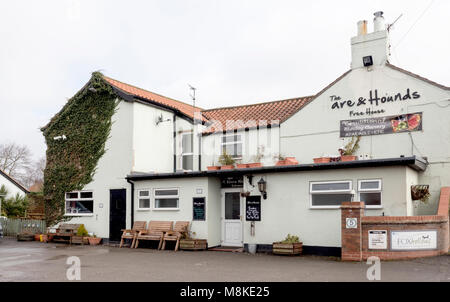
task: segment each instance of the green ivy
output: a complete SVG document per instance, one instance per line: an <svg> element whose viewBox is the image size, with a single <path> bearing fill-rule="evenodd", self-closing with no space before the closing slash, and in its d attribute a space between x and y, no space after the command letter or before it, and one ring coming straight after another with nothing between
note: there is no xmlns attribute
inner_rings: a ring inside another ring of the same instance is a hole
<svg viewBox="0 0 450 302"><path fill-rule="evenodd" d="M76 190L80 190L92 181L99 160L105 152L105 144L110 133L112 122L112 117L115 111L117 97L110 85L103 80L103 75L99 72L94 72L89 82L67 102L60 112L53 117L49 124L41 129L45 138L47 149L46 153L47 161L44 173L45 212L47 225L52 225L67 219L64 215L65 204L65 193ZM66 139L55 140L54 137L66 135Z"/></svg>

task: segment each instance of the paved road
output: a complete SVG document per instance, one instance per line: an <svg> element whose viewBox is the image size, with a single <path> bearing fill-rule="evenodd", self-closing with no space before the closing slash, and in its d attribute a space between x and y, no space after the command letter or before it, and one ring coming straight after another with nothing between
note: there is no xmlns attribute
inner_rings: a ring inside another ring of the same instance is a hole
<svg viewBox="0 0 450 302"><path fill-rule="evenodd" d="M101 246L71 246L60 244L33 242L20 242L5 238L0 240L0 281L66 281L67 260L68 256L78 256L81 261L81 281L222 281L226 282L237 281L367 281L366 272L369 266L365 263L355 263L341 262L338 258L310 256L291 257L262 254L233 253L206 251L199 252L177 251L159 251L149 248L130 249ZM381 281L450 281L450 255L406 261L390 261L381 263Z"/></svg>

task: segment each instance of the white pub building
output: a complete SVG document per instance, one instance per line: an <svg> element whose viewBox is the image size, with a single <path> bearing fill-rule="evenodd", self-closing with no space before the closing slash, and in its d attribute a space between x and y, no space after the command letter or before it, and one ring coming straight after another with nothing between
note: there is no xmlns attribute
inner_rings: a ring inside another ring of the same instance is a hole
<svg viewBox="0 0 450 302"><path fill-rule="evenodd" d="M288 233L299 236L306 252L338 255L341 247L341 203L352 200L364 201L366 216L397 216L434 215L437 210L441 187L450 186L450 87L436 83L389 63L390 53L389 33L381 13L375 13L373 32L368 33L366 20L358 22L357 35L351 38L351 68L315 95L271 102L205 110L105 77L105 81L117 92L118 107L112 118L114 122L105 148L106 152L99 160L93 181L74 194L66 194L66 215L71 216L71 223L83 223L89 232L113 241L120 239L120 229L130 228L135 221L166 220L191 222L191 234L196 238L206 239L209 247L222 246L246 247L256 243L259 251L269 250L273 242L283 240ZM339 161L339 149L353 138L360 137L355 161ZM429 189L430 197L427 203L413 200L410 187L424 184ZM221 165L218 158L225 152L235 160L233 168Z"/></svg>

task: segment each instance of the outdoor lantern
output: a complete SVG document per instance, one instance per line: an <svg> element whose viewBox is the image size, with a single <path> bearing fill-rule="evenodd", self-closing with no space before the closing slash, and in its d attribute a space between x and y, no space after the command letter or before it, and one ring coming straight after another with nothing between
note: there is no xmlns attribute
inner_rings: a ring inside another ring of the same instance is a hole
<svg viewBox="0 0 450 302"><path fill-rule="evenodd" d="M258 181L257 185L258 183L258 188L261 193L262 193L263 197L263 199L266 199L267 198L266 185L266 181L262 178Z"/></svg>
<svg viewBox="0 0 450 302"><path fill-rule="evenodd" d="M363 65L366 67L373 65L373 61L372 56L366 56L364 57L363 58Z"/></svg>

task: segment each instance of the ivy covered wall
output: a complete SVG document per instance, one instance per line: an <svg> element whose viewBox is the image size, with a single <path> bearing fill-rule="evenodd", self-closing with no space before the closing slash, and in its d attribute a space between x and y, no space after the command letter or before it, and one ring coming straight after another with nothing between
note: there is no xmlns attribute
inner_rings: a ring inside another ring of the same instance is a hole
<svg viewBox="0 0 450 302"><path fill-rule="evenodd" d="M44 180L45 210L47 225L53 225L65 219L64 214L65 192L79 190L92 181L99 160L105 152L105 145L110 133L112 122L112 117L115 111L117 98L110 85L105 82L100 72L94 72L89 82L74 96L70 99L58 114L53 117L49 124L41 129L45 138L47 149L46 153L47 163L44 172ZM58 140L53 139L60 136ZM61 138L64 134L65 139Z"/></svg>

